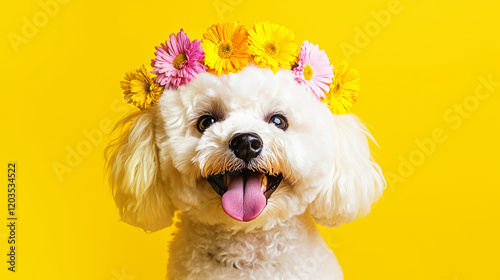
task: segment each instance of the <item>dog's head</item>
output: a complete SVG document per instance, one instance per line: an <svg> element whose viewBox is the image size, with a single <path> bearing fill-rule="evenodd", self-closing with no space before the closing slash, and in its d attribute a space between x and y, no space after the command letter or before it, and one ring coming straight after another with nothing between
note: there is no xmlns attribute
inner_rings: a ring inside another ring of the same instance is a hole
<svg viewBox="0 0 500 280"><path fill-rule="evenodd" d="M235 229L268 228L293 216L309 211L318 223L327 226L336 226L368 213L373 202L380 197L385 184L380 168L371 158L367 136L371 137L358 118L353 115L333 115L326 106L296 82L291 70L282 70L275 74L268 69L249 66L237 73L219 76L202 72L190 83L175 90L166 90L155 107L125 117L118 125L120 136L108 146L108 167L117 205L125 222L152 231L171 225L174 211L180 210L190 219L199 223L225 225Z"/></svg>

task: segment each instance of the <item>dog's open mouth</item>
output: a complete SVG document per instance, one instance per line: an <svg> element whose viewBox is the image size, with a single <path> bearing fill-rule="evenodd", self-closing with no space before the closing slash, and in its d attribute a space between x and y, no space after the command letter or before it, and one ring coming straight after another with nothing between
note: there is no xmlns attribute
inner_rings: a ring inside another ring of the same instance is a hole
<svg viewBox="0 0 500 280"><path fill-rule="evenodd" d="M267 205L267 201L278 187L283 178L283 174L272 175L260 172L256 172L246 169L233 172L225 172L209 175L207 179L211 186L221 197L223 209L229 216L239 221L250 221L258 217Z"/></svg>

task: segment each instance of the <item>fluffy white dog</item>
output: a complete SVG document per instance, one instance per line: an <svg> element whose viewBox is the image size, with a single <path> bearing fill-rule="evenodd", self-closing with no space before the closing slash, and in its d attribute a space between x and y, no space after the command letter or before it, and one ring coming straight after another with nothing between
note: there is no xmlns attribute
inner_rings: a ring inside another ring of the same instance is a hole
<svg viewBox="0 0 500 280"><path fill-rule="evenodd" d="M372 138L359 119L353 115L333 115L326 106L295 81L291 70L282 70L275 74L269 69L248 66L239 73L220 76L202 72L187 85L165 91L157 104L151 108L125 117L118 125L120 136L109 145L107 159L113 193L123 221L151 232L170 226L175 212L180 212L180 228L171 245L168 272L168 279L343 279L342 271L333 252L329 249L317 230L314 222L330 227L353 221L357 217L367 214L373 202L381 196L385 183L381 170L371 157L367 137Z"/></svg>

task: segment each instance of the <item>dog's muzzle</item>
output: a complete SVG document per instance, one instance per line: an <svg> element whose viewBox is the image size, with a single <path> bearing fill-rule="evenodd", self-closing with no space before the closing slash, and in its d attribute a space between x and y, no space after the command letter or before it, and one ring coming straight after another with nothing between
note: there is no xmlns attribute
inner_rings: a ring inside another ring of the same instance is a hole
<svg viewBox="0 0 500 280"><path fill-rule="evenodd" d="M211 186L221 197L223 209L229 216L239 221L250 221L258 217L267 205L267 201L278 187L283 178L283 174L271 175L266 173L253 171L246 169L233 172L225 172L209 175L207 179Z"/></svg>

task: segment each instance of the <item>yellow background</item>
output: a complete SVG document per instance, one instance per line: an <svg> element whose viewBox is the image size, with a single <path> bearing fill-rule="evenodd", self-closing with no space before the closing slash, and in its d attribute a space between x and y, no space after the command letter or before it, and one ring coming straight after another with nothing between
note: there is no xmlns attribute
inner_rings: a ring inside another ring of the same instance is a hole
<svg viewBox="0 0 500 280"><path fill-rule="evenodd" d="M485 87L480 79L500 82L499 55L500 46L498 6L494 1L390 1L290 1L274 2L266 0L168 1L123 1L67 0L45 11L37 0L3 2L1 16L1 114L0 161L5 178L9 161L18 162L17 273L7 272L6 179L0 189L0 279L164 279L170 230L149 234L120 222L103 175L103 150L108 139L102 136L131 107L123 102L119 82L127 71L148 63L153 56L154 46L166 40L169 34L184 28L191 39L200 38L210 24L226 20L238 20L247 25L266 20L285 25L295 32L297 43L307 39L325 49L334 65L347 57L362 76L362 91L353 111L367 123L380 145L374 152L390 183L382 198L368 217L338 228L320 229L342 265L346 279L491 279L498 277L500 170L499 127L500 85ZM53 169L58 163L67 166L66 172L58 175ZM25 41L11 42L16 35ZM35 30L25 27L36 22Z"/></svg>

